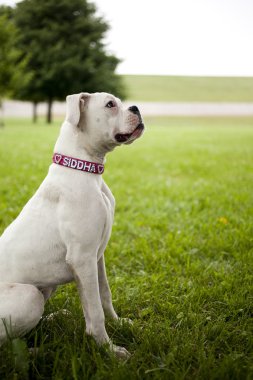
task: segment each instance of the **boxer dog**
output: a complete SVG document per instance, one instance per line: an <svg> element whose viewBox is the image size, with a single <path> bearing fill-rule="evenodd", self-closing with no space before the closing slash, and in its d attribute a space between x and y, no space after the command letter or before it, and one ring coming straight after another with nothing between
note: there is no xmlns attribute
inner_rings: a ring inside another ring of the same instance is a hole
<svg viewBox="0 0 253 380"><path fill-rule="evenodd" d="M138 108L134 106L124 110L121 101L112 95L105 93L81 93L68 96L66 100L67 106L66 118L62 125L54 150L53 161L46 177L34 195L25 206L19 215L5 231L0 238L0 344L6 340L7 335L14 337L22 335L36 326L42 316L45 302L58 285L76 281L84 314L87 333L93 336L98 344L107 344L118 357L126 358L130 355L125 348L114 345L109 338L105 328L105 314L114 319L119 320L112 304L111 293L107 279L104 258L104 252L110 237L114 214L115 201L111 192L102 177L106 153L123 144L130 144L142 135L145 128Z"/></svg>

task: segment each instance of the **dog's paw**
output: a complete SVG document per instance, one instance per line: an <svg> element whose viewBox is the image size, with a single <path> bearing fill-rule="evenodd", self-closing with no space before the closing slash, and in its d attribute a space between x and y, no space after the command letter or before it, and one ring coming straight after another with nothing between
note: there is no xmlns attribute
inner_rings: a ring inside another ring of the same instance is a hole
<svg viewBox="0 0 253 380"><path fill-rule="evenodd" d="M114 345L113 343L110 348L117 358L124 360L130 359L131 355L124 347Z"/></svg>

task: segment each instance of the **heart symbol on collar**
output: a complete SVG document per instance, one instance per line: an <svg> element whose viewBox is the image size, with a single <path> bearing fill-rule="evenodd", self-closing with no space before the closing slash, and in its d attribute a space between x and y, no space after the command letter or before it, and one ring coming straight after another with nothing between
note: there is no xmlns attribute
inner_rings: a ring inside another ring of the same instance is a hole
<svg viewBox="0 0 253 380"><path fill-rule="evenodd" d="M61 161L62 157L60 154L55 154L54 157L54 162L57 164Z"/></svg>
<svg viewBox="0 0 253 380"><path fill-rule="evenodd" d="M104 166L102 165L98 165L98 173L101 174L104 172Z"/></svg>

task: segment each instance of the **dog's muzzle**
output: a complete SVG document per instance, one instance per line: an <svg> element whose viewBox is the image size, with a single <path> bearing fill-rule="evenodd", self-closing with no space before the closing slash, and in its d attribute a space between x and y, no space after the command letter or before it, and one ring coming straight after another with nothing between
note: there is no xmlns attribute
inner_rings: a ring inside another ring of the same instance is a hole
<svg viewBox="0 0 253 380"><path fill-rule="evenodd" d="M116 134L115 137L116 141L120 143L123 143L129 140L130 138L133 139L140 137L144 129L144 124L142 123L140 123L135 129L132 133L126 134Z"/></svg>
<svg viewBox="0 0 253 380"><path fill-rule="evenodd" d="M115 137L116 141L120 143L122 143L126 142L131 139L132 140L136 139L136 138L140 137L144 129L144 124L143 124L140 112L137 106L134 105L128 108L128 110L134 114L138 116L140 122L134 130L133 132L124 134L116 134Z"/></svg>

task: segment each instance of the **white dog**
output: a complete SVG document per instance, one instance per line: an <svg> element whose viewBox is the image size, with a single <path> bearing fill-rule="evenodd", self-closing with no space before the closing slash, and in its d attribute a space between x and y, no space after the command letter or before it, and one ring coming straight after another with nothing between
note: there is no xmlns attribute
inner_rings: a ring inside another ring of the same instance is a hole
<svg viewBox="0 0 253 380"><path fill-rule="evenodd" d="M77 283L86 323L86 332L94 337L99 344L108 343L117 356L126 357L130 354L124 348L113 345L106 332L104 313L115 319L119 319L113 307L111 294L106 275L104 259L104 252L110 237L114 214L114 197L102 178L105 154L123 143L128 145L143 134L144 126L138 109L135 105L123 111L121 101L112 95L105 93L81 93L67 96L67 114L54 150L53 162L45 179L35 194L25 206L18 217L4 232L0 239L0 346L6 339L6 335L19 336L32 329L39 321L43 313L45 303L57 286L75 280Z"/></svg>

